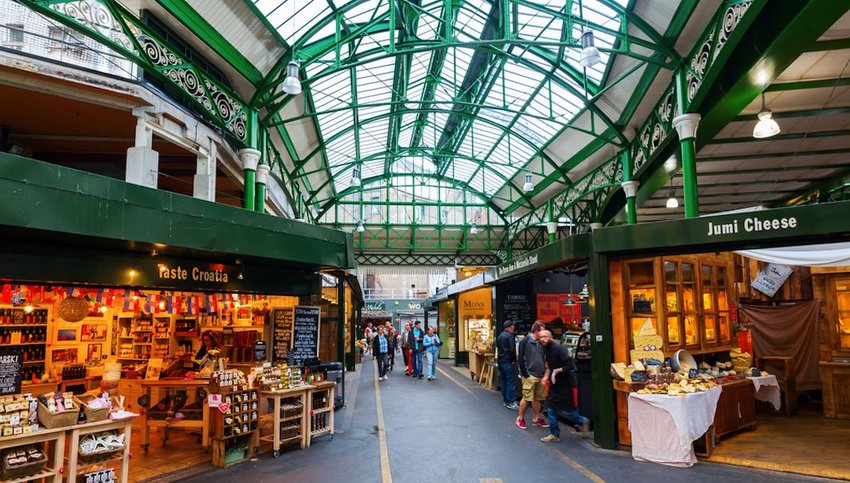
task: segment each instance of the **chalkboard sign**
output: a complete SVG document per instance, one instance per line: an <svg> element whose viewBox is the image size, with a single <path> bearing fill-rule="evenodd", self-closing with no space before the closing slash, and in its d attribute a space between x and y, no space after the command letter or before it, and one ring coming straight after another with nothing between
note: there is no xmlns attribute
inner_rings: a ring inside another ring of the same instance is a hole
<svg viewBox="0 0 850 483"><path fill-rule="evenodd" d="M286 362L292 346L292 337L294 321L294 307L286 307L282 308L274 309L272 313L272 363L279 363Z"/></svg>
<svg viewBox="0 0 850 483"><path fill-rule="evenodd" d="M516 333L523 334L529 332L532 321L533 323L531 305L526 294L506 294L503 306L504 322L511 321L515 324Z"/></svg>
<svg viewBox="0 0 850 483"><path fill-rule="evenodd" d="M321 315L321 311L320 307L303 306L295 306L294 311L293 343L289 358L290 362L295 365L301 365L305 360L318 358L319 332L319 328Z"/></svg>
<svg viewBox="0 0 850 483"><path fill-rule="evenodd" d="M267 347L265 341L260 340L255 342L253 346L254 354L254 361L266 361L267 357Z"/></svg>
<svg viewBox="0 0 850 483"><path fill-rule="evenodd" d="M21 392L23 357L22 351L8 350L0 350L0 395L4 395L17 394Z"/></svg>

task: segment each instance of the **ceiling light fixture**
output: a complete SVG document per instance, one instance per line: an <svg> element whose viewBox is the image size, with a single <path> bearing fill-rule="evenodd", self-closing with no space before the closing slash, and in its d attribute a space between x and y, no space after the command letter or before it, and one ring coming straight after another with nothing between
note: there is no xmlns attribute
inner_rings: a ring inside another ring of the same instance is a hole
<svg viewBox="0 0 850 483"><path fill-rule="evenodd" d="M350 184L353 187L359 187L361 184L360 173L360 169L356 165L353 169L353 171L352 176Z"/></svg>
<svg viewBox="0 0 850 483"><path fill-rule="evenodd" d="M671 188L670 195L666 202L666 208L671 209L678 208L679 204L675 196L675 189L673 185L673 177L670 178Z"/></svg>
<svg viewBox="0 0 850 483"><path fill-rule="evenodd" d="M294 59L287 64L287 75L283 83L283 91L288 94L293 95L297 95L302 92L302 88L300 79L299 64Z"/></svg>
<svg viewBox="0 0 850 483"><path fill-rule="evenodd" d="M525 182L523 186L523 190L524 192L529 193L533 191L535 187L533 182L532 181L532 176L531 172L527 172L525 176Z"/></svg>
<svg viewBox="0 0 850 483"><path fill-rule="evenodd" d="M759 120L753 130L753 137L759 139L768 138L780 133L780 128L777 122L772 118L773 114L769 109L766 109L765 104L764 93L761 94L762 100L762 107L757 116Z"/></svg>
<svg viewBox="0 0 850 483"><path fill-rule="evenodd" d="M476 224L476 223L473 222L470 227L470 231L469 229L470 234L474 234L473 235L478 233L478 228Z"/></svg>
<svg viewBox="0 0 850 483"><path fill-rule="evenodd" d="M580 40L582 48L579 63L586 68L591 67L601 62L601 56L599 51L595 45L594 35L592 30L586 30L581 35Z"/></svg>
<svg viewBox="0 0 850 483"><path fill-rule="evenodd" d="M365 227L362 221L358 221L357 225L356 230L358 233L362 233L365 231Z"/></svg>

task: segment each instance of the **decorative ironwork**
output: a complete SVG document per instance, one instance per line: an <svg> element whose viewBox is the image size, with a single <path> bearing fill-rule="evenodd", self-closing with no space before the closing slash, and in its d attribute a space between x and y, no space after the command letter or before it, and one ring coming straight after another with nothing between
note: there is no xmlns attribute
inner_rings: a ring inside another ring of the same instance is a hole
<svg viewBox="0 0 850 483"><path fill-rule="evenodd" d="M138 54L132 41L124 32L121 27L121 23L115 18L107 6L98 1L92 0L82 0L50 5L52 10L69 17L119 44L124 48Z"/></svg>
<svg viewBox="0 0 850 483"><path fill-rule="evenodd" d="M735 29L752 3L751 1L746 1L728 7L724 12L717 41L717 46L715 50L713 61L717 57L728 40L731 34Z"/></svg>
<svg viewBox="0 0 850 483"><path fill-rule="evenodd" d="M451 254L423 253L404 254L392 253L361 253L356 256L358 265L384 265L449 266L461 265L466 266L494 266L502 262L499 257L493 254L477 254L473 253Z"/></svg>

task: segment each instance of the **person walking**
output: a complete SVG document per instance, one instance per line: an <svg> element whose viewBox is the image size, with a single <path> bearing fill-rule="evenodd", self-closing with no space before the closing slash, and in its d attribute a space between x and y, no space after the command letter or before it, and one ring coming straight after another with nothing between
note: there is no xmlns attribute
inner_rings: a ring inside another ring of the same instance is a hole
<svg viewBox="0 0 850 483"><path fill-rule="evenodd" d="M387 373L387 356L389 348L389 342L384 332L384 328L380 324L377 328L377 333L373 340L372 349L373 355L377 362L379 376L379 380L386 380L387 378L386 371Z"/></svg>
<svg viewBox="0 0 850 483"><path fill-rule="evenodd" d="M513 321L506 321L504 324L504 329L497 339L497 360L499 372L499 384L503 398L503 405L510 410L518 410L519 407L516 401L516 386L515 382L516 374L515 366L516 360L516 348L515 327Z"/></svg>
<svg viewBox="0 0 850 483"><path fill-rule="evenodd" d="M586 438L589 434L590 420L579 413L575 405L573 393L574 384L573 373L574 363L566 348L559 344L552 342L552 334L546 330L540 332L540 341L544 348L546 363L550 373L550 384L546 402L545 414L548 419L550 434L540 440L544 442L559 442L560 432L558 421L558 413L563 414L568 421L579 426L581 436Z"/></svg>
<svg viewBox="0 0 850 483"><path fill-rule="evenodd" d="M394 328L389 320L386 324L385 334L387 338L389 345L387 359L387 371L391 372L394 366L394 360L397 341L397 335Z"/></svg>
<svg viewBox="0 0 850 483"><path fill-rule="evenodd" d="M414 323L414 328L410 331L409 344L411 350L412 366L413 371L412 373L413 377L423 378L422 358L424 333L421 327L421 322L417 320Z"/></svg>
<svg viewBox="0 0 850 483"><path fill-rule="evenodd" d="M372 350L372 345L374 336L374 332L371 321L367 326L364 332L367 344L367 348L366 350L367 354L371 354Z"/></svg>
<svg viewBox="0 0 850 483"><path fill-rule="evenodd" d="M411 324L407 321L402 332L401 331L400 342L405 368L405 375L409 377L412 373L411 357L409 342L409 337L411 329Z"/></svg>
<svg viewBox="0 0 850 483"><path fill-rule="evenodd" d="M429 327L423 341L423 345L426 351L427 371L428 380L432 381L437 378L435 375L436 361L438 357L438 352L442 343L442 342L436 334L434 327Z"/></svg>
<svg viewBox="0 0 850 483"><path fill-rule="evenodd" d="M522 399L519 404L519 412L516 422L516 426L523 431L527 428L524 417L530 402L533 410L532 425L545 428L550 426L541 416L541 402L546 398L546 392L543 383L549 375L548 370L545 365L545 356L539 340L539 333L544 327L544 323L538 319L532 325L530 334L521 341L519 345L518 363L522 381Z"/></svg>

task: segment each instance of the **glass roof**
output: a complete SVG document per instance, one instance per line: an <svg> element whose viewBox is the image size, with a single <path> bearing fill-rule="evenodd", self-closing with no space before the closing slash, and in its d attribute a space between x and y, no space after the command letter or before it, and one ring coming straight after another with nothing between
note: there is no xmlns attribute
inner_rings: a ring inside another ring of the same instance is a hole
<svg viewBox="0 0 850 483"><path fill-rule="evenodd" d="M334 0L251 0L285 42L301 66L305 100L303 113L285 108L294 98L285 94L279 81L267 94L266 105L272 106L265 122L282 126L296 119L312 119L319 139L317 148L293 164L304 167L294 178L313 176L319 171L330 179L331 190L309 193L319 215L351 194L368 201L368 190L389 184L396 188L413 174L437 186L444 181L501 211L519 201L531 208L530 196L521 190L526 171L542 176L558 171L560 162L550 159L543 149L586 109L586 103L605 83L611 51L616 51L619 32L623 32L628 0L495 0L396 2L373 0L346 2ZM585 29L593 30L602 61L588 69L580 65L580 36ZM360 186L351 186L352 175L358 170L363 181ZM415 196L430 200L421 190Z"/></svg>

